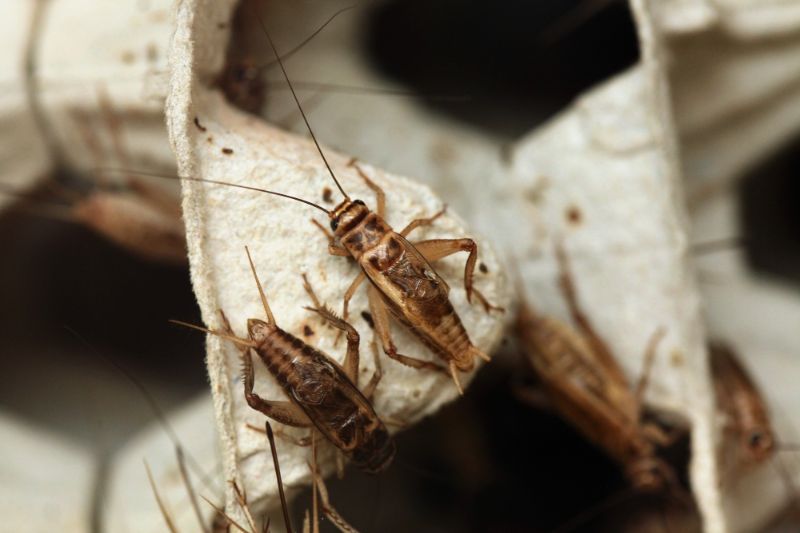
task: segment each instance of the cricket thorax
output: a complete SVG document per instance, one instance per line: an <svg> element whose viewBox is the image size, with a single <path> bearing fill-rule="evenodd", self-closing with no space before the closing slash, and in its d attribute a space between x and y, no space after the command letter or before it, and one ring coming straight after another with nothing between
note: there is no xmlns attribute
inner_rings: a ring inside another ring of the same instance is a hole
<svg viewBox="0 0 800 533"><path fill-rule="evenodd" d="M340 225L337 234L341 243L357 261L366 253L379 247L386 248L381 255L388 256L395 255L400 252L401 246L395 239L391 239L392 229L376 214L365 209L364 216L351 218L349 224L345 226Z"/></svg>

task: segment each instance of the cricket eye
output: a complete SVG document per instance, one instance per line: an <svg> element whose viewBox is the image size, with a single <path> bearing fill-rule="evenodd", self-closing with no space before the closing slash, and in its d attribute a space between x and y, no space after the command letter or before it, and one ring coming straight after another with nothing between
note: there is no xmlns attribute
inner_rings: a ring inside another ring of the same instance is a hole
<svg viewBox="0 0 800 533"><path fill-rule="evenodd" d="M751 433L749 439L749 443L751 448L761 448L764 443L764 435L761 431L756 431Z"/></svg>
<svg viewBox="0 0 800 533"><path fill-rule="evenodd" d="M332 230L334 231L338 228L339 222L338 218L335 218L331 220L330 225Z"/></svg>
<svg viewBox="0 0 800 533"><path fill-rule="evenodd" d="M365 204L362 200L356 199L358 200L353 201L353 204L364 206L365 206Z"/></svg>

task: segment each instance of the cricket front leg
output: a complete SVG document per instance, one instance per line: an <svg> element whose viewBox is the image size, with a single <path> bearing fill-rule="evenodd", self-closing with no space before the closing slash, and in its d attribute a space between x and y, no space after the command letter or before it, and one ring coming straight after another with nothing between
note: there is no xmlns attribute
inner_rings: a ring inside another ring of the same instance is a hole
<svg viewBox="0 0 800 533"><path fill-rule="evenodd" d="M372 181L366 173L357 162L355 157L348 162L348 166L354 167L369 188L375 193L377 206L376 212L381 218L385 218L386 206L386 195L382 188Z"/></svg>
<svg viewBox="0 0 800 533"><path fill-rule="evenodd" d="M350 253L342 246L336 242L335 236L319 222L315 219L311 219L311 222L325 235L328 240L328 250L330 255L345 257L349 257Z"/></svg>
<svg viewBox="0 0 800 533"><path fill-rule="evenodd" d="M357 384L360 359L359 352L360 336L356 329L343 319L338 317L329 309L324 305L320 303L309 282L306 275L303 273L304 288L314 303L314 307L306 307L306 309L316 313L333 327L346 333L347 339L347 349L345 358L342 366L346 374L354 384Z"/></svg>
<svg viewBox="0 0 800 533"><path fill-rule="evenodd" d="M244 391L246 400L250 407L262 413L266 416L283 424L296 427L310 427L312 423L302 410L294 404L289 401L279 401L267 400L262 398L253 392L254 386L254 372L252 360L252 354L249 349L243 356Z"/></svg>
<svg viewBox="0 0 800 533"><path fill-rule="evenodd" d="M467 238L460 239L435 239L423 241L414 244L415 248L431 263L455 253L464 251L469 253L465 267L464 276L464 284L468 300L471 304L473 294L481 303L487 313L493 310L504 311L502 307L495 306L490 303L478 289L473 286L473 282L474 270L477 259L477 245L474 240Z"/></svg>
<svg viewBox="0 0 800 533"><path fill-rule="evenodd" d="M387 356L407 366L418 369L425 369L438 371L448 374L448 370L444 367L435 363L404 355L398 353L396 348L391 338L389 317L387 309L375 287L370 286L368 290L368 295L370 310L372 314L376 332L381 342L383 349Z"/></svg>

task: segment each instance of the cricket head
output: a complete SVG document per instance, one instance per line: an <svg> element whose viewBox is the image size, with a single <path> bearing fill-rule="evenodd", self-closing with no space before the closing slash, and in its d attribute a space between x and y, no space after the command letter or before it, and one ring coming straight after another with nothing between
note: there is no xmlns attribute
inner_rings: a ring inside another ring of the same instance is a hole
<svg viewBox="0 0 800 533"><path fill-rule="evenodd" d="M273 327L263 320L251 318L247 322L248 335L251 340L259 344L265 340Z"/></svg>
<svg viewBox="0 0 800 533"><path fill-rule="evenodd" d="M754 462L760 462L771 456L775 448L775 440L770 429L766 427L757 426L747 431L743 432L741 446L747 453L749 459Z"/></svg>
<svg viewBox="0 0 800 533"><path fill-rule="evenodd" d="M329 212L330 224L332 230L337 237L345 235L367 216L370 211L366 206L364 202L360 200L353 200L347 198Z"/></svg>

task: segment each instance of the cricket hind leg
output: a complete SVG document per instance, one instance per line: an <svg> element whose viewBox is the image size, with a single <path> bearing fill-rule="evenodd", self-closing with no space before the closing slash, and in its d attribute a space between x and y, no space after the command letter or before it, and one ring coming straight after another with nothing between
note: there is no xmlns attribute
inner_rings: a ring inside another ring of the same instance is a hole
<svg viewBox="0 0 800 533"><path fill-rule="evenodd" d="M434 262L438 260L453 254L464 251L469 253L465 267L464 276L464 284L467 295L468 302L472 303L473 294L479 300L487 313L493 310L504 312L504 308L492 305L479 290L473 286L474 271L477 258L478 247L474 240L467 238L460 239L433 239L414 243L415 248L430 262Z"/></svg>
<svg viewBox="0 0 800 533"><path fill-rule="evenodd" d="M418 369L426 369L433 370L449 374L448 369L438 364L401 354L399 354L391 338L389 316L385 305L381 300L376 288L370 286L368 290L368 296L370 308L375 326L375 330L381 342L384 352L389 357L407 366Z"/></svg>

